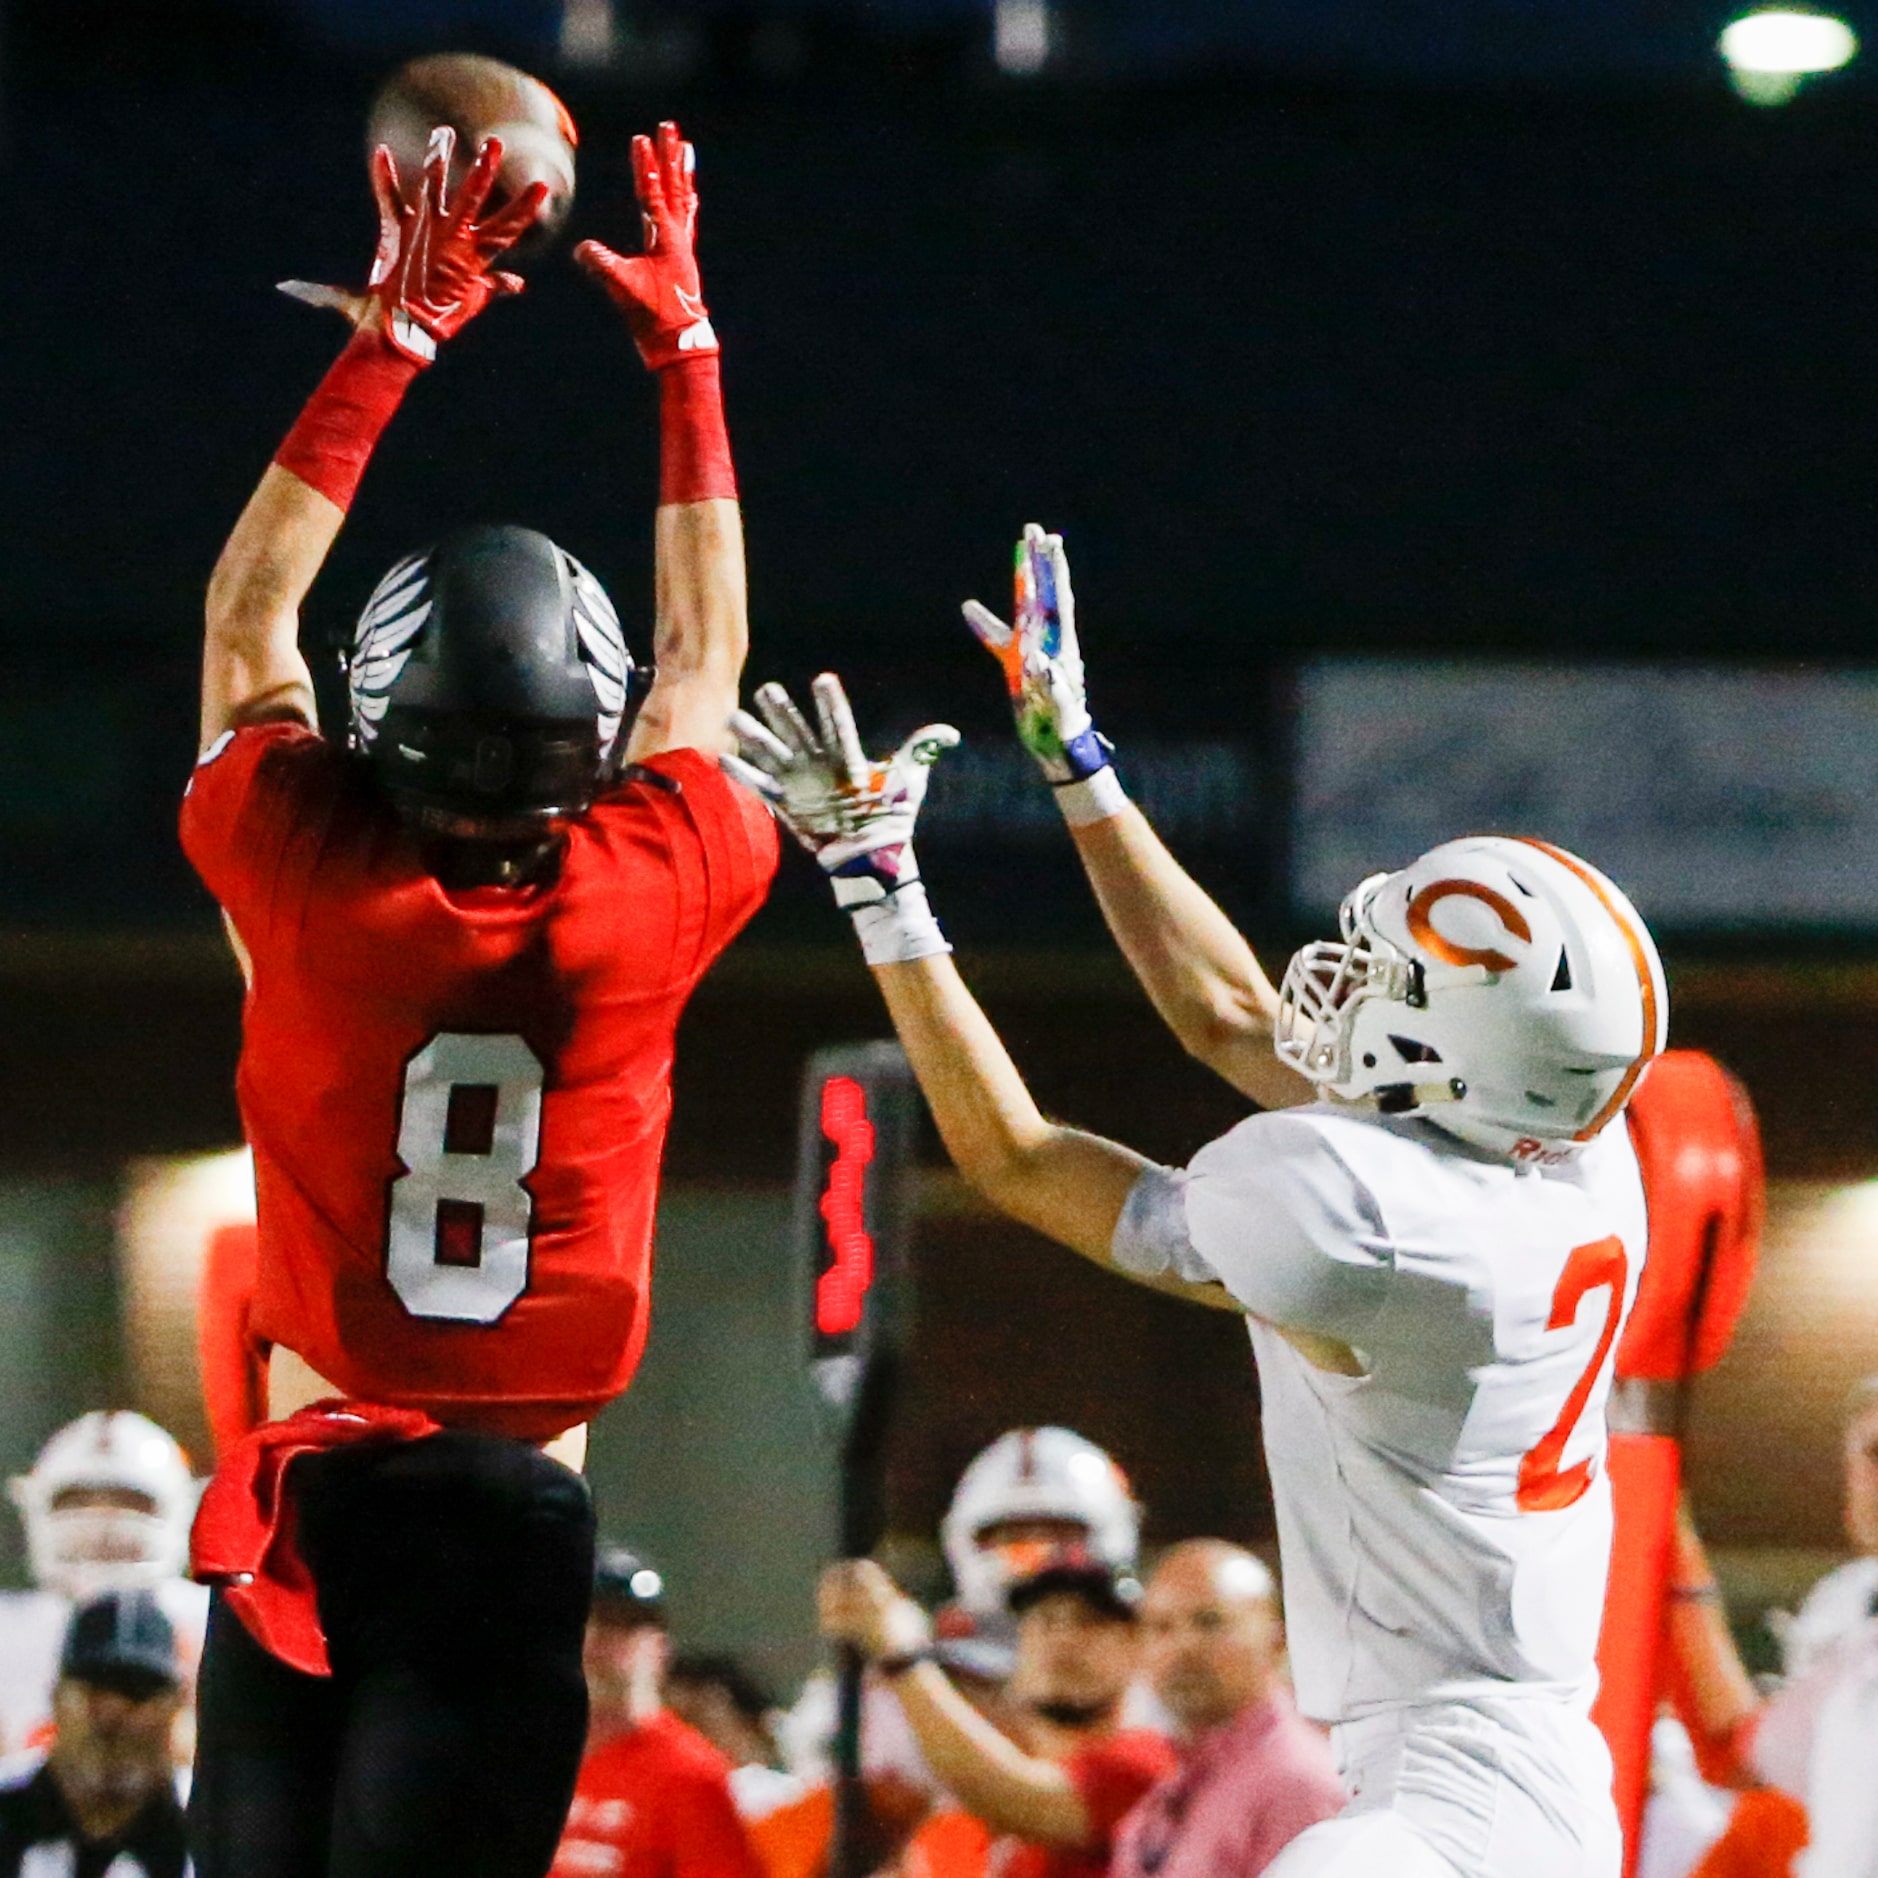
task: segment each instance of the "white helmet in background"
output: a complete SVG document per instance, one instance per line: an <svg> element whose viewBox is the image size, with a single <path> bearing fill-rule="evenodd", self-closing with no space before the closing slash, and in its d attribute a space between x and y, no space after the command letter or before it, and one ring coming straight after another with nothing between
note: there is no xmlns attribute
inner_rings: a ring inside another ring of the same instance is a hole
<svg viewBox="0 0 1878 1878"><path fill-rule="evenodd" d="M1117 1463L1102 1449L1066 1428L1050 1426L1008 1431L975 1457L961 1476L940 1531L960 1605L978 1617L1004 1613L1007 1587L1041 1565L1059 1542L1047 1536L999 1539L994 1528L1034 1522L1061 1522L1082 1528L1091 1553L1115 1570L1131 1569L1137 1558L1141 1512Z"/></svg>
<svg viewBox="0 0 1878 1878"><path fill-rule="evenodd" d="M1624 893L1587 863L1556 847L1525 838L1469 837L1440 845L1403 870L1366 879L1342 902L1342 942L1308 945L1292 958L1281 988L1275 1046L1281 1059L1340 1099L1374 1098L1385 1114L1427 1110L1427 1119L1473 1144L1526 1159L1567 1157L1620 1114L1644 1070L1667 1040L1668 997L1660 960L1648 930Z"/></svg>
<svg viewBox="0 0 1878 1878"><path fill-rule="evenodd" d="M63 1427L47 1441L30 1472L12 1479L8 1486L25 1528L31 1572L40 1587L79 1602L107 1591L147 1588L184 1575L199 1489L182 1448L166 1431L140 1413L94 1411Z"/></svg>

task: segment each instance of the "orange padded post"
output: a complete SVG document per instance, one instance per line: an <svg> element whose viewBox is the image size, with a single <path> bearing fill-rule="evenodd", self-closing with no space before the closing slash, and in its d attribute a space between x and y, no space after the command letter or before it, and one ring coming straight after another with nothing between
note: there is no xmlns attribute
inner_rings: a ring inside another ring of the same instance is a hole
<svg viewBox="0 0 1878 1878"><path fill-rule="evenodd" d="M1600 1692L1594 1716L1607 1737L1615 1765L1615 1792L1626 1841L1626 1875L1634 1873L1648 1774L1650 1732L1655 1710L1674 1512L1680 1481L1680 1446L1690 1382L1724 1354L1752 1284L1764 1211L1764 1174L1757 1122L1742 1085L1700 1051L1670 1051L1654 1062L1628 1106L1627 1119L1641 1168L1649 1218L1648 1254L1638 1297L1617 1357L1609 1462L1616 1518L1610 1582L1599 1652Z"/></svg>

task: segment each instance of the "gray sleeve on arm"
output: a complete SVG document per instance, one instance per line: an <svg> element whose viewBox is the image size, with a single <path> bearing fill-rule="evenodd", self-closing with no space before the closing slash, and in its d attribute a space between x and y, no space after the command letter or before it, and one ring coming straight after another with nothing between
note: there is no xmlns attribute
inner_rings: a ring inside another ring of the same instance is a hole
<svg viewBox="0 0 1878 1878"><path fill-rule="evenodd" d="M1170 1276L1195 1284L1217 1283L1217 1276L1195 1250L1189 1237L1185 1201L1186 1171L1156 1166L1148 1168L1135 1183L1118 1219L1110 1245L1113 1261L1118 1270L1138 1279L1155 1279Z"/></svg>

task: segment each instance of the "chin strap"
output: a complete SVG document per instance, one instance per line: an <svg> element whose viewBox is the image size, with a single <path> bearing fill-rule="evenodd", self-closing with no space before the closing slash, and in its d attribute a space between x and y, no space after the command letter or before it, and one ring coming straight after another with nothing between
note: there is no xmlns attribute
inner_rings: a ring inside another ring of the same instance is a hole
<svg viewBox="0 0 1878 1878"><path fill-rule="evenodd" d="M1372 1091L1379 1111L1386 1115L1407 1114L1428 1106L1460 1101L1467 1095L1467 1085L1463 1079L1455 1077L1443 1080L1420 1083L1397 1083L1378 1086Z"/></svg>
<svg viewBox="0 0 1878 1878"><path fill-rule="evenodd" d="M1030 1704L1031 1712L1043 1720L1059 1728L1084 1730L1097 1726L1113 1715L1119 1706L1117 1702L1089 1704L1038 1701Z"/></svg>
<svg viewBox="0 0 1878 1878"><path fill-rule="evenodd" d="M557 833L544 838L506 843L450 834L420 827L418 831L424 867L447 891L461 891L484 887L520 887L538 884L558 866L564 839Z"/></svg>

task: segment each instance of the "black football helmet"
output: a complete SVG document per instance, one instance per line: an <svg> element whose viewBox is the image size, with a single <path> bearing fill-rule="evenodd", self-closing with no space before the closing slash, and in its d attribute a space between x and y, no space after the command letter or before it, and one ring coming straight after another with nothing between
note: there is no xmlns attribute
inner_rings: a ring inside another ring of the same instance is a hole
<svg viewBox="0 0 1878 1878"><path fill-rule="evenodd" d="M428 835L474 839L520 838L586 806L618 771L636 673L615 609L598 581L573 557L539 532L512 526L478 526L458 531L397 563L378 584L360 617L347 660L351 747L365 758L382 788L406 819Z"/></svg>

